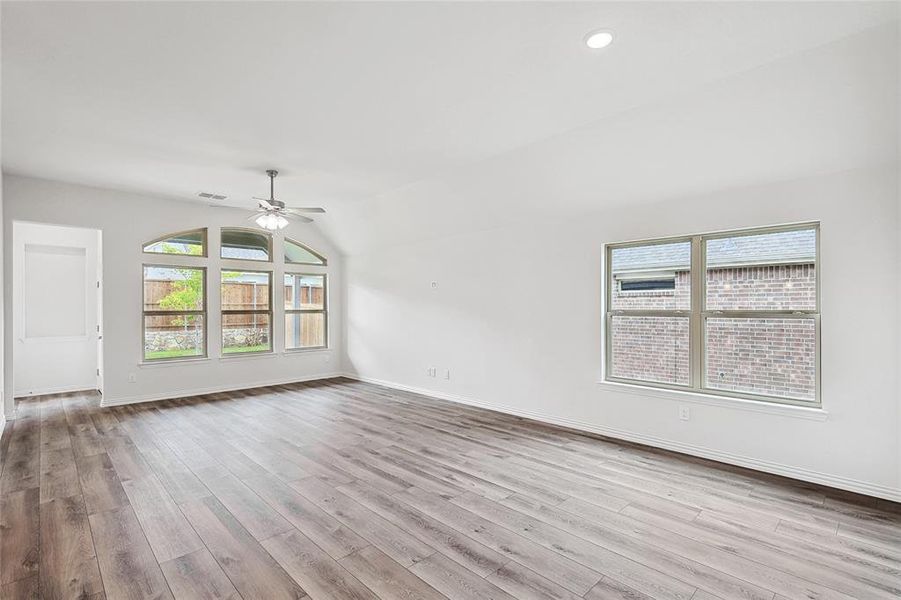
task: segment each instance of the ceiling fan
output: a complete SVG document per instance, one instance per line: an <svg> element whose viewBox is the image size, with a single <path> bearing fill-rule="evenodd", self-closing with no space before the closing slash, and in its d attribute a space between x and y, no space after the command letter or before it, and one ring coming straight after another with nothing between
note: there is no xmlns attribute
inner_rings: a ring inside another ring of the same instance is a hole
<svg viewBox="0 0 901 600"><path fill-rule="evenodd" d="M282 229L288 225L290 220L295 220L306 223L314 221L300 213L326 213L322 207L287 207L284 202L275 199L274 192L274 181L279 171L272 169L265 171L270 179L270 198L264 198L254 197L253 199L258 201L258 209L247 220L254 220L258 226L268 230L277 230Z"/></svg>

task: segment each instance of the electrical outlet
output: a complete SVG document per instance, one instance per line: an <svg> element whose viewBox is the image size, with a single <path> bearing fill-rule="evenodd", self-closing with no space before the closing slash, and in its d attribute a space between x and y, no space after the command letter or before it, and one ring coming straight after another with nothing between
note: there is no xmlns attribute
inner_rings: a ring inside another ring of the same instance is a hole
<svg viewBox="0 0 901 600"><path fill-rule="evenodd" d="M687 406L679 406L679 418L686 421L690 420L690 408Z"/></svg>
<svg viewBox="0 0 901 600"><path fill-rule="evenodd" d="M449 369L445 369L444 372L444 379L449 380L450 378L450 371Z"/></svg>
<svg viewBox="0 0 901 600"><path fill-rule="evenodd" d="M129 373L128 376L128 382L131 383L136 383L136 375L133 373Z"/></svg>

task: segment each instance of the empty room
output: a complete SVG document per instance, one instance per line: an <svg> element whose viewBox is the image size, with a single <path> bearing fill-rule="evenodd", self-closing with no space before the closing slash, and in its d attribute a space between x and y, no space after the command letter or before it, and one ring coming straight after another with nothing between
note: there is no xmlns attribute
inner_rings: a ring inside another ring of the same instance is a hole
<svg viewBox="0 0 901 600"><path fill-rule="evenodd" d="M0 339L0 600L898 600L901 588L901 3L893 1L553 1L351 2L185 1L0 1Z"/></svg>

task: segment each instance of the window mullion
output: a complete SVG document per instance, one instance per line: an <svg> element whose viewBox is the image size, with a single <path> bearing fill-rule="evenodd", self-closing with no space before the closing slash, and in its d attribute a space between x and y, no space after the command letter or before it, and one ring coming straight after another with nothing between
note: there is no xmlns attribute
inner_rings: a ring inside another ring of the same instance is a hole
<svg viewBox="0 0 901 600"><path fill-rule="evenodd" d="M690 386L694 389L701 389L703 382L703 368L704 356L702 324L702 313L705 301L705 279L704 274L706 270L704 251L700 236L694 236L691 241L690 284L691 302L690 306L691 312L689 321L690 333L689 349L690 361Z"/></svg>

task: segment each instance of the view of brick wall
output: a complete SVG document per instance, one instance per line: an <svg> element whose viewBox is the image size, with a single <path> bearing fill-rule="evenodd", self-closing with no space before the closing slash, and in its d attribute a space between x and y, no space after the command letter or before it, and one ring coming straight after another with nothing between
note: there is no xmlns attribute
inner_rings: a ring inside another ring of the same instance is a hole
<svg viewBox="0 0 901 600"><path fill-rule="evenodd" d="M707 310L811 310L816 308L816 291L815 268L813 264L798 264L794 265L774 265L733 268L709 269L707 275Z"/></svg>
<svg viewBox="0 0 901 600"><path fill-rule="evenodd" d="M712 318L707 321L706 365L708 386L712 388L810 400L815 397L815 330L813 321L806 319L726 319Z"/></svg>
<svg viewBox="0 0 901 600"><path fill-rule="evenodd" d="M707 323L705 347L707 353L706 379L710 388L812 400L815 396L815 333L813 321L808 319L740 319L710 318ZM689 384L689 327L687 318L615 316L612 323L612 373L615 377L679 384ZM741 310L814 309L816 301L815 269L813 264L713 268L707 272L707 310ZM622 291L616 280L612 294L612 308L617 309L690 309L690 286L688 270L674 272L675 289L640 291Z"/></svg>
<svg viewBox="0 0 901 600"><path fill-rule="evenodd" d="M689 384L689 319L684 317L648 317L614 316L612 320L612 374L617 377L684 385Z"/></svg>

